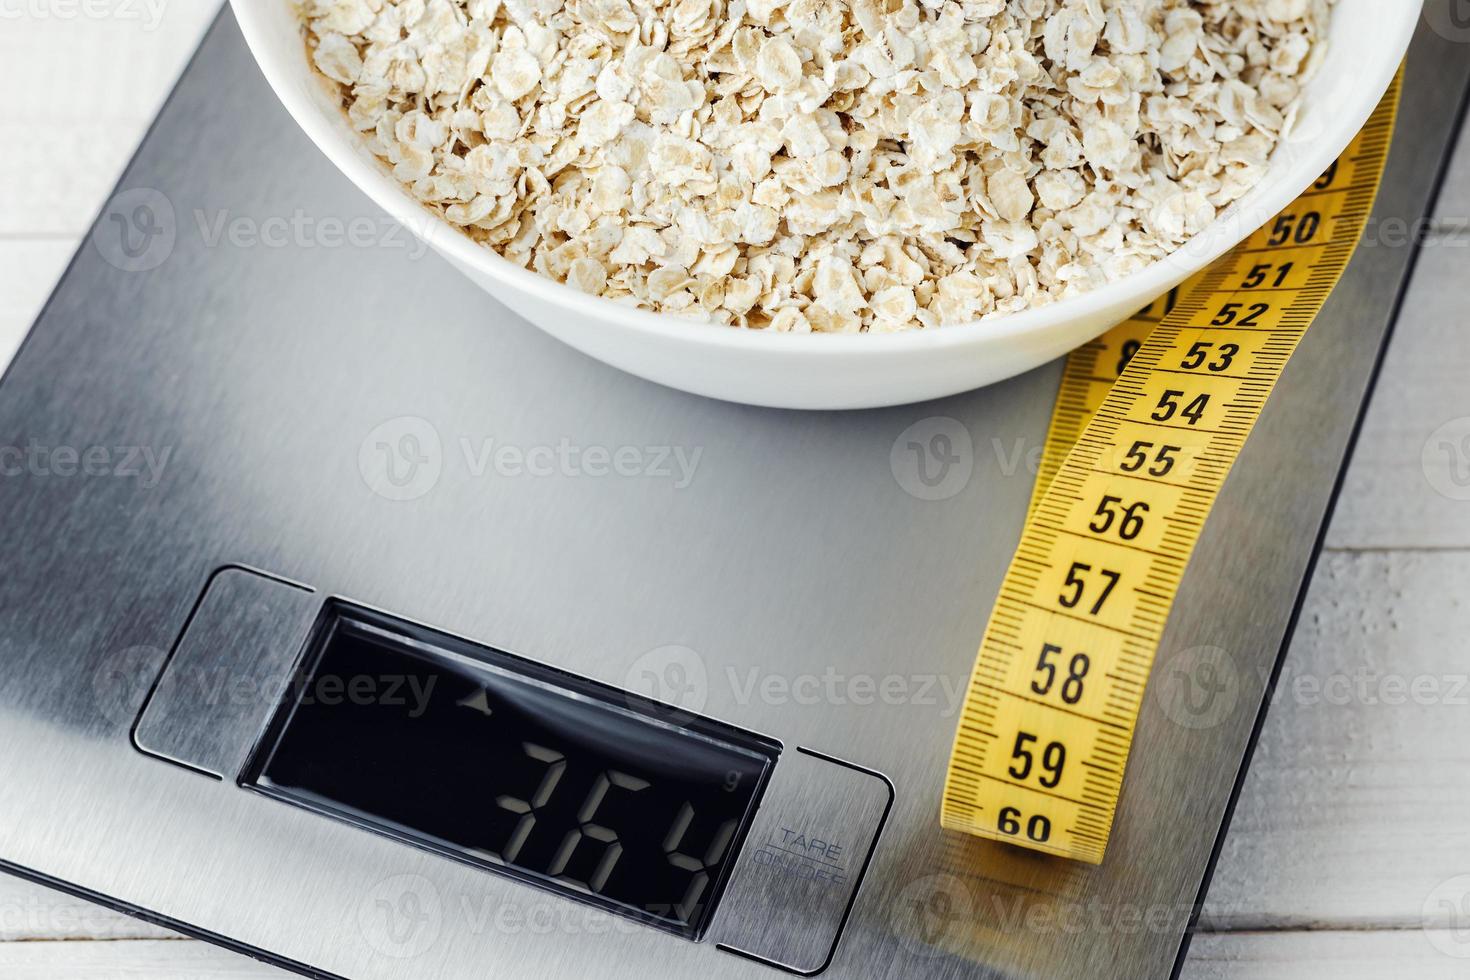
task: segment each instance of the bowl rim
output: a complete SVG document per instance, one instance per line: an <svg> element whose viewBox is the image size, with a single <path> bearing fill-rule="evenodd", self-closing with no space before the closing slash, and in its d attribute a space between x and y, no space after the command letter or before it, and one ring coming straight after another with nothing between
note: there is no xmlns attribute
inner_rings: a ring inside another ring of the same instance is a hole
<svg viewBox="0 0 1470 980"><path fill-rule="evenodd" d="M994 344L1022 337L1042 337L1103 308L1137 302L1140 308L1219 258L1297 198L1340 154L1371 116L1399 68L1418 21L1417 5L1407 4L1393 34L1385 23L1375 46L1386 53L1365 72L1360 66L1348 95L1352 100L1332 113L1329 137L1294 142L1290 137L1277 147L1272 160L1286 150L1295 154L1288 167L1299 179L1258 184L1243 198L1224 209L1206 229L1151 265L1076 296L1012 313L934 328L876 333L790 333L735 328L694 318L647 310L586 293L511 262L470 237L410 194L345 126L345 116L335 123L305 89L300 69L312 80L319 78L306 58L304 37L295 66L271 39L265 5L274 2L297 18L291 0L229 0L253 56L280 101L319 150L394 220L447 258L580 317L596 319L636 333L686 345L823 356L892 357L896 350L931 351ZM1245 210L1261 219L1252 223Z"/></svg>

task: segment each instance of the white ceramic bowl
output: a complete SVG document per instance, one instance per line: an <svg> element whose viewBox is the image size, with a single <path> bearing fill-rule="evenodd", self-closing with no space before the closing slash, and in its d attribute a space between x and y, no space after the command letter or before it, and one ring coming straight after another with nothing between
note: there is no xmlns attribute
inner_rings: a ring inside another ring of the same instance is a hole
<svg viewBox="0 0 1470 980"><path fill-rule="evenodd" d="M1265 180L1180 251L1146 269L1075 299L992 320L900 334L796 335L733 329L642 311L586 295L506 261L423 208L364 147L309 64L294 0L232 0L237 19L263 72L288 111L329 158L391 216L426 241L496 299L552 335L587 354L646 379L702 395L759 405L811 409L861 408L915 402L977 388L1028 370L1087 342L1200 269L1248 235L1309 186L1352 139L1374 109L1407 49L1421 7L1411 0L1337 0L1325 62L1306 90L1302 114L1291 138L1278 148Z"/></svg>

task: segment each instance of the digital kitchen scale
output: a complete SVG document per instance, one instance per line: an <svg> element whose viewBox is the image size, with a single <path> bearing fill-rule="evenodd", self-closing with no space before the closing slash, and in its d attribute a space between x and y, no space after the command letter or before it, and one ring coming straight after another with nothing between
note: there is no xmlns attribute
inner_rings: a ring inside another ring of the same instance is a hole
<svg viewBox="0 0 1470 980"><path fill-rule="evenodd" d="M4 869L313 976L351 978L777 978L786 973L852 978L1153 977L1177 972L1372 376L1413 260L1413 248L1364 247L1276 391L1201 540L1159 653L1105 862L1094 868L940 830L938 804L957 713L990 605L1017 540L1057 388L1058 366L935 404L837 415L762 410L704 400L642 382L580 356L520 321L390 224L315 150L279 108L226 13L212 30L0 386L0 445L10 447L0 506L11 557L0 587L0 841ZM1460 117L1470 66L1454 41L1426 28L1410 58L1400 126L1377 214L1413 222L1426 213Z"/></svg>

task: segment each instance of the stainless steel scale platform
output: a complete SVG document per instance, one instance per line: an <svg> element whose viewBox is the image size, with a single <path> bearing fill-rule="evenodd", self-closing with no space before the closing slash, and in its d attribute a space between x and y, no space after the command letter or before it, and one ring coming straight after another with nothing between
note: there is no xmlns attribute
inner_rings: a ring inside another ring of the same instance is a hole
<svg viewBox="0 0 1470 980"><path fill-rule="evenodd" d="M860 413L802 414L726 405L660 389L583 358L519 321L385 221L308 143L273 100L226 13L213 28L0 386L0 444L14 449L0 495L9 559L0 587L0 853L3 868L315 977L776 978L788 972L850 978L1151 977L1177 972L1362 406L1415 254L1411 248L1365 247L1285 376L1229 482L1184 584L1142 713L1108 859L1092 869L940 831L936 814L960 691L1019 530L1057 384L1058 365L943 403ZM1426 214L1458 122L1470 68L1461 46L1427 28L1417 41L1379 216L1413 219ZM1231 672L1198 670L1201 649L1226 650Z"/></svg>

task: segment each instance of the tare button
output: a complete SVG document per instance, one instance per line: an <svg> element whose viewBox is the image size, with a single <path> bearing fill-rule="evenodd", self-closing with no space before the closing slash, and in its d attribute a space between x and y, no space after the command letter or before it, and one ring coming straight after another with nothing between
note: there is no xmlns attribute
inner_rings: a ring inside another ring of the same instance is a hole
<svg viewBox="0 0 1470 980"><path fill-rule="evenodd" d="M829 962L893 798L892 787L884 777L799 749L781 756L733 870L732 877L709 935L717 945L798 973L816 974Z"/></svg>

